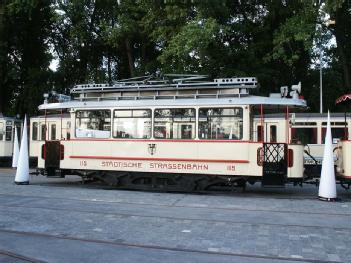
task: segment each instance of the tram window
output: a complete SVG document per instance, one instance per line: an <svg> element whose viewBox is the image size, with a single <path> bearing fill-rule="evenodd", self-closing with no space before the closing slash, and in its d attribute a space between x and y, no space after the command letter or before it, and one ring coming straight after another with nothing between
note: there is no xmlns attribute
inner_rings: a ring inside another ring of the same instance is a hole
<svg viewBox="0 0 351 263"><path fill-rule="evenodd" d="M17 131L17 140L19 141L20 140L21 130L21 123L17 122L15 124L15 128Z"/></svg>
<svg viewBox="0 0 351 263"><path fill-rule="evenodd" d="M108 110L84 110L76 112L76 138L109 138L111 133L111 112Z"/></svg>
<svg viewBox="0 0 351 263"><path fill-rule="evenodd" d="M270 125L270 142L272 143L277 142L277 126L275 125Z"/></svg>
<svg viewBox="0 0 351 263"><path fill-rule="evenodd" d="M33 122L32 127L32 140L34 141L38 140L38 124L37 122Z"/></svg>
<svg viewBox="0 0 351 263"><path fill-rule="evenodd" d="M0 141L3 141L4 135L4 123L0 122Z"/></svg>
<svg viewBox="0 0 351 263"><path fill-rule="evenodd" d="M143 139L147 139L151 138L151 110L147 109L137 110L114 110L113 127L113 138L124 138Z"/></svg>
<svg viewBox="0 0 351 263"><path fill-rule="evenodd" d="M11 141L12 139L12 126L6 126L6 130L5 139L7 141Z"/></svg>
<svg viewBox="0 0 351 263"><path fill-rule="evenodd" d="M195 137L196 112L195 109L189 108L179 108L175 109L155 109L154 124L154 137L160 139L194 139Z"/></svg>
<svg viewBox="0 0 351 263"><path fill-rule="evenodd" d="M345 126L345 122L330 122L331 126L338 126L336 125L341 126ZM327 126L327 122L322 122L322 126ZM347 123L346 124L347 126Z"/></svg>
<svg viewBox="0 0 351 263"><path fill-rule="evenodd" d="M341 128L331 128L332 138L332 143L337 144L340 139L347 138L347 130L346 133L346 137L345 134L345 130L344 126L343 128L339 127ZM325 143L326 129L324 126L322 129L322 144L324 144Z"/></svg>
<svg viewBox="0 0 351 263"><path fill-rule="evenodd" d="M46 140L46 126L47 125L43 124L41 126L41 140L44 141Z"/></svg>
<svg viewBox="0 0 351 263"><path fill-rule="evenodd" d="M70 135L71 122L67 122L66 137L67 140L70 140L71 135L70 137L71 133Z"/></svg>
<svg viewBox="0 0 351 263"><path fill-rule="evenodd" d="M262 137L263 133L262 135L263 130L262 132L262 127L263 126L259 125L257 127L257 141L260 142L264 139Z"/></svg>
<svg viewBox="0 0 351 263"><path fill-rule="evenodd" d="M50 133L50 140L56 140L56 124L52 124L51 126Z"/></svg>
<svg viewBox="0 0 351 263"><path fill-rule="evenodd" d="M291 137L293 142L299 142L306 145L307 144L317 144L317 128L291 128Z"/></svg>
<svg viewBox="0 0 351 263"><path fill-rule="evenodd" d="M293 126L315 126L318 124L315 122L294 122L293 124L292 122ZM290 122L291 123L291 119Z"/></svg>
<svg viewBox="0 0 351 263"><path fill-rule="evenodd" d="M243 112L242 108L201 108L199 111L199 139L218 139L237 140L241 140L243 136Z"/></svg>

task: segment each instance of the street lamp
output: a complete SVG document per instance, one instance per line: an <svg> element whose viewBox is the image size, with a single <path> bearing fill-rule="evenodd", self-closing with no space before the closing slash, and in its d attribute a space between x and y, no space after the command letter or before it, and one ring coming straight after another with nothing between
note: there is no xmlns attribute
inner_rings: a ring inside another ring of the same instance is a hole
<svg viewBox="0 0 351 263"><path fill-rule="evenodd" d="M320 63L320 112L322 115L323 111L323 79L322 70L323 66L322 62L323 56L323 52L321 48L320 53L320 59L319 57ZM325 23L327 27L331 25L335 25L335 20L329 20Z"/></svg>
<svg viewBox="0 0 351 263"><path fill-rule="evenodd" d="M324 113L323 112L323 98L322 94L323 86L322 71L322 49L320 52L320 114Z"/></svg>

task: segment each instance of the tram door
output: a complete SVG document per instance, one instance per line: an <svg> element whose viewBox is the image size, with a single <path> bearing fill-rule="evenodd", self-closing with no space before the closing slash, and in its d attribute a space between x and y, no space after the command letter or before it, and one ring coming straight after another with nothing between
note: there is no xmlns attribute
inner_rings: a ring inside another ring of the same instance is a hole
<svg viewBox="0 0 351 263"><path fill-rule="evenodd" d="M48 172L48 176L53 175L56 168L59 168L60 164L60 157L61 147L60 142L57 138L57 127L56 122L48 122L48 138L46 142L45 143L45 168L46 168Z"/></svg>
<svg viewBox="0 0 351 263"><path fill-rule="evenodd" d="M264 122L264 130L263 134L264 138L263 149L263 173L262 186L279 187L284 186L286 181L288 164L287 161L287 143L279 143L278 132L278 127L279 127L277 122Z"/></svg>
<svg viewBox="0 0 351 263"><path fill-rule="evenodd" d="M288 148L286 143L269 143L265 142L263 145L263 171L262 186L266 187L271 186L269 187L274 187L284 186L286 179L288 170L287 153L287 148Z"/></svg>

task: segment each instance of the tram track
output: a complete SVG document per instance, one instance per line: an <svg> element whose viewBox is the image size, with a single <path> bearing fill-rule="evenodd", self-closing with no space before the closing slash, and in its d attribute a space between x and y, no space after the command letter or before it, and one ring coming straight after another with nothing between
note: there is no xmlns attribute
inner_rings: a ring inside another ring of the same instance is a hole
<svg viewBox="0 0 351 263"><path fill-rule="evenodd" d="M212 255L225 256L247 258L267 260L274 260L296 262L321 263L332 263L338 261L330 261L320 260L305 258L299 258L267 255L253 254L238 253L222 251L212 251L208 250L194 249L183 247L176 247L155 245L147 244L133 243L113 241L105 240L93 239L81 238L70 236L55 235L22 231L8 230L0 229L0 232L3 233L13 234L31 237L47 238L51 239L75 241L87 243L91 243L103 245L109 245L121 247L137 248L142 249L158 250L178 252L203 254ZM27 262L42 263L42 261L35 260L28 258ZM6 252L9 254L13 254L14 256L19 255L11 252ZM24 260L27 258L23 256ZM0 252L1 255L1 249Z"/></svg>
<svg viewBox="0 0 351 263"><path fill-rule="evenodd" d="M260 222L262 223L251 222L236 220L226 220L199 218L181 217L153 215L147 215L139 213L123 213L105 212L101 212L88 210L76 209L56 208L40 206L16 205L4 205L0 204L0 207L11 208L17 207L18 208L23 208L38 209L52 211L71 212L88 214L105 215L103 216L110 215L124 217L129 217L129 218L133 217L146 218L153 219L153 218L169 220L180 220L178 221L186 220L196 222L215 223L238 224L252 226L268 226L291 227L312 228L315 229L331 229L337 231L347 231L347 230L351 231L351 227L332 227L328 226L308 225L274 223Z"/></svg>
<svg viewBox="0 0 351 263"><path fill-rule="evenodd" d="M21 262L38 263L47 263L44 261L32 258L16 253L0 249L0 255L15 259L16 260L20 260ZM0 231L1 233L1 229Z"/></svg>
<svg viewBox="0 0 351 263"><path fill-rule="evenodd" d="M237 191L225 190L212 190L190 191L168 191L160 189L153 189L145 190L125 188L117 188L112 186L88 184L76 183L68 185L67 184L49 183L40 184L36 184L36 186L49 187L66 188L70 188L76 187L79 189L88 189L112 191L122 191L141 192L150 193L183 194L200 195L209 196L213 196L234 197L241 197L243 198L248 197L259 199L265 199L288 200L317 200L317 194L311 194L301 193L292 197L288 192L270 192L265 189L261 190L261 188L253 190L247 190L243 191L236 188ZM351 197L350 199L347 195L346 198L341 198L342 202L351 202ZM338 194L344 195L349 192L340 193ZM345 191L342 188L341 191Z"/></svg>
<svg viewBox="0 0 351 263"><path fill-rule="evenodd" d="M231 211L236 211L259 212L266 212L275 213L290 214L294 214L321 215L325 215L326 213L319 212L303 211L279 210L269 209L246 208L238 207L233 208L229 207L215 207L188 205L179 205L175 204L180 201L181 198L176 200L171 204L164 204L146 203L119 201L111 201L99 199L87 199L73 198L51 197L41 197L28 195L24 195L6 194L0 193L0 197L3 196L19 197L43 199L72 201L81 202L101 203L110 204L132 205L139 206L150 206L170 208L179 208L200 209L204 209L218 211L218 210ZM351 217L351 213L334 213L327 215L336 216L342 216ZM4 206L1 203L0 206ZM28 207L27 205L23 207Z"/></svg>

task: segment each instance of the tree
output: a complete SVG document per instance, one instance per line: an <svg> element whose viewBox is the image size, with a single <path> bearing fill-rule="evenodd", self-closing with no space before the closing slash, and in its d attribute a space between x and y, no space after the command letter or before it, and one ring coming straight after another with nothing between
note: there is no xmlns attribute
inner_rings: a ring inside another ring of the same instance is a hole
<svg viewBox="0 0 351 263"><path fill-rule="evenodd" d="M1 50L2 67L1 74L1 85L5 92L2 92L2 101L1 106L5 113L20 113L21 115L34 112L42 97L42 93L47 90L50 85L48 81L50 77L50 72L48 68L50 59L49 49L46 41L50 29L51 10L49 2L39 1L35 0L22 2L24 1L13 0L1 4L2 19L1 24L3 34L0 43L5 48Z"/></svg>
<svg viewBox="0 0 351 263"><path fill-rule="evenodd" d="M350 28L351 20L351 5L350 1L338 0L336 1L327 1L326 11L330 13L331 19L335 19L335 24L332 28L332 32L334 33L336 39L337 47L337 56L342 69L344 81L344 85L345 91L351 91L351 26Z"/></svg>

